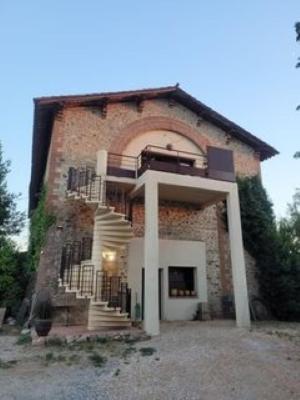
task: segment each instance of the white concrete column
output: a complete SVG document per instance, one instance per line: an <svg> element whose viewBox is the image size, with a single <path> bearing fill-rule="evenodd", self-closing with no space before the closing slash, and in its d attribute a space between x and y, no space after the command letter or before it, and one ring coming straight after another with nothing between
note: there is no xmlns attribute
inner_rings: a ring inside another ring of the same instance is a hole
<svg viewBox="0 0 300 400"><path fill-rule="evenodd" d="M144 330L150 335L155 335L159 334L159 314L158 285L159 249L158 215L158 183L148 178L145 183L145 227L144 250L144 269L145 273L144 292Z"/></svg>
<svg viewBox="0 0 300 400"><path fill-rule="evenodd" d="M106 150L99 150L97 153L97 159L96 174L99 176L103 176L107 175L107 168L108 154Z"/></svg>
<svg viewBox="0 0 300 400"><path fill-rule="evenodd" d="M94 265L94 273L93 290L94 296L97 295L98 299L97 298L98 301L101 295L101 283L97 277L97 273L98 271L102 271L102 246L101 233L99 224L96 219L95 215L94 222L93 236L92 253L92 265Z"/></svg>
<svg viewBox="0 0 300 400"><path fill-rule="evenodd" d="M96 179L96 185L95 189L96 193L99 193L98 199L101 206L106 204L106 191L105 178L107 174L107 172L108 154L106 150L99 150L97 153L96 175L101 177L99 181L99 178Z"/></svg>
<svg viewBox="0 0 300 400"><path fill-rule="evenodd" d="M102 269L102 253L101 232L101 228L95 217L94 224L93 236L92 253L92 262L95 268L95 271L101 271Z"/></svg>
<svg viewBox="0 0 300 400"><path fill-rule="evenodd" d="M237 186L235 183L227 196L227 210L230 242L231 258L233 281L236 316L236 323L238 327L243 327L245 328L250 327L250 318L248 298L246 277L246 273L242 235L239 198Z"/></svg>

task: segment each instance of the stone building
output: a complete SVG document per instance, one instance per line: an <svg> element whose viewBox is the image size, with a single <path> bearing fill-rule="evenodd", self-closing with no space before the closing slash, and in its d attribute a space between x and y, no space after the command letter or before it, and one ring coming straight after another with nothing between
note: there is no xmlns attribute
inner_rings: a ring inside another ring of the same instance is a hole
<svg viewBox="0 0 300 400"><path fill-rule="evenodd" d="M255 294L258 290L255 278L255 261L243 250L236 176L260 175L260 162L278 153L275 149L197 100L177 86L154 89L84 95L35 98L31 185L30 190L30 211L35 210L43 184L46 188L46 205L48 211L55 215L57 222L48 230L46 242L40 257L36 286L37 290L46 287L50 289L56 305L56 322L64 324L85 324L89 328L129 326L132 319L143 318L145 330L151 334L159 333L159 320L191 320L199 307L204 317L221 318L235 314L238 326L249 326L248 294ZM228 229L224 222L224 214L227 210Z"/></svg>

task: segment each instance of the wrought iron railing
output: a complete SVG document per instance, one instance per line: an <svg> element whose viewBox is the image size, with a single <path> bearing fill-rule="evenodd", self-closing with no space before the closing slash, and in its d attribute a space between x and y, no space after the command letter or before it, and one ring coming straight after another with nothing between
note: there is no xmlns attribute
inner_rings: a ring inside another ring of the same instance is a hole
<svg viewBox="0 0 300 400"><path fill-rule="evenodd" d="M60 274L60 278L63 283L69 283L70 281L71 267L76 265L80 265L82 261L90 260L92 255L92 238L88 237L84 237L81 241L72 241L65 243L62 249L61 259Z"/></svg>
<svg viewBox="0 0 300 400"><path fill-rule="evenodd" d="M70 167L68 173L67 188L67 192L73 194L79 198L83 198L88 201L98 202L99 203L105 205L106 180L101 176L97 176L92 168L81 168L77 169L73 167Z"/></svg>
<svg viewBox="0 0 300 400"><path fill-rule="evenodd" d="M88 201L94 201L104 205L115 207L116 211L125 214L129 220L130 215L130 201L126 190L124 186L117 185L112 182L108 182L102 177L94 174L90 172L90 169L77 169L72 167L69 168L68 177L67 192L71 193L80 198L83 198Z"/></svg>
<svg viewBox="0 0 300 400"><path fill-rule="evenodd" d="M120 308L121 312L126 312L130 315L131 305L131 289L128 288L128 283L123 281L120 276L108 276L108 274L97 270L96 275L95 296L95 300L107 302L109 307L116 308Z"/></svg>
<svg viewBox="0 0 300 400"><path fill-rule="evenodd" d="M120 276L110 276L100 271L95 271L94 265L84 263L84 261L91 259L92 239L87 236L80 241L69 242L64 245L62 251L60 273L60 277L62 284L66 286L69 290L76 291L83 297L94 297L95 300L108 302L109 307L120 308L122 312L126 312L130 314L131 302L131 293L127 283L122 280Z"/></svg>
<svg viewBox="0 0 300 400"><path fill-rule="evenodd" d="M137 157L120 154L112 153L108 153L107 172L108 175L124 177L137 178L137 172L139 167L138 163L138 159Z"/></svg>

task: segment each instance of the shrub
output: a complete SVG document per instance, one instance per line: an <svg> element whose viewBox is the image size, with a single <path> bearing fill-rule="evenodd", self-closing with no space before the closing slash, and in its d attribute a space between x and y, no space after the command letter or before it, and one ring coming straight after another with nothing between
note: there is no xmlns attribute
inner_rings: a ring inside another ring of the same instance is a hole
<svg viewBox="0 0 300 400"><path fill-rule="evenodd" d="M106 363L107 359L99 354L95 352L93 354L89 356L89 358L95 367L101 367Z"/></svg>

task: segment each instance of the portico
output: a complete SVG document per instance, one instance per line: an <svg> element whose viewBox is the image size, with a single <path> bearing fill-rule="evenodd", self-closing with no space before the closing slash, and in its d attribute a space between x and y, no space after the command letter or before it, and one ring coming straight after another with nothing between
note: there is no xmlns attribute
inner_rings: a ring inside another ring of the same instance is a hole
<svg viewBox="0 0 300 400"><path fill-rule="evenodd" d="M155 335L159 334L159 283L158 278L159 256L159 230L158 209L159 199L172 199L178 201L188 201L199 204L202 208L222 200L226 199L229 231L231 260L233 281L236 316L236 323L238 327L246 328L250 327L250 318L248 300L245 265L237 184L233 182L222 181L196 176L189 176L157 171L147 170L137 180L137 185L130 195L135 196L143 194L145 203L144 265L145 283L144 308L144 329L148 334Z"/></svg>

